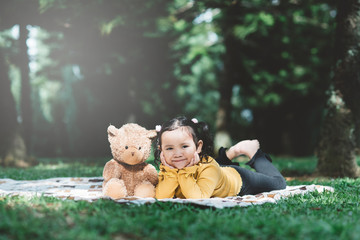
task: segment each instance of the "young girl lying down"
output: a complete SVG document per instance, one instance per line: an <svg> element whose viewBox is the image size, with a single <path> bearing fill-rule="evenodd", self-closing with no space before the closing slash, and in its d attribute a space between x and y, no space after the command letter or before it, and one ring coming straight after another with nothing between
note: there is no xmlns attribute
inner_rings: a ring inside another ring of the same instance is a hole
<svg viewBox="0 0 360 240"><path fill-rule="evenodd" d="M167 198L189 198L196 199L216 197L240 196L244 195L283 189L287 187L285 180L281 174L273 165L270 156L260 150L258 140L248 140L242 141L233 146L228 149L220 148L218 158L215 159L209 156L213 154L213 145L208 126L205 122L199 122L195 119L188 119L185 117L178 117L164 123L161 127L157 125L157 148L155 152L155 162L160 163L159 182L156 188L156 198L160 199ZM240 167L231 162L230 160L240 155L246 155L251 160L246 164L255 169L256 172Z"/></svg>

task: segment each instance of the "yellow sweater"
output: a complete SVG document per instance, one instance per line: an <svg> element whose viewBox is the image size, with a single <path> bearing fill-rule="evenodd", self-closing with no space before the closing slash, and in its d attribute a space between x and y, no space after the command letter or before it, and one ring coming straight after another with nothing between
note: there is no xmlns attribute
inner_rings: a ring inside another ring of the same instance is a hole
<svg viewBox="0 0 360 240"><path fill-rule="evenodd" d="M177 197L178 198L187 198L198 199L214 197L221 197L236 196L240 191L242 184L241 176L233 167L221 167L213 158L209 157L206 159L204 158L196 165L182 169L172 169L161 164L160 167L159 178L159 182L156 188L156 198L160 199Z"/></svg>

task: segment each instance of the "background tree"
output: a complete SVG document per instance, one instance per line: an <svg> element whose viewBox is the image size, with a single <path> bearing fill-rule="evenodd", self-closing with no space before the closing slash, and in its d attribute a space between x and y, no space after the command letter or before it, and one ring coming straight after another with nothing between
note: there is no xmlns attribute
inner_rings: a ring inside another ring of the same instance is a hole
<svg viewBox="0 0 360 240"><path fill-rule="evenodd" d="M217 131L231 132L230 137L236 141L245 138L259 138L265 148L277 154L309 155L313 153L319 132L314 126L319 126L321 120L323 106L326 100L325 92L329 83L328 79L331 63L331 54L329 50L332 45L331 37L334 19L332 2L306 1L236 1L229 3L214 1L197 1L187 13L193 24L188 19L190 31L186 29L181 35L182 56L176 65L179 72L176 76L184 83L179 86L180 91L188 101L183 103L191 114L205 116L207 121L215 128L215 116L218 115ZM199 38L200 34L204 36L212 36L212 42L206 38ZM309 34L314 38L304 38ZM211 59L210 64L204 59ZM197 43L194 39L201 39Z"/></svg>
<svg viewBox="0 0 360 240"><path fill-rule="evenodd" d="M40 1L40 9L43 18L50 20L39 23L40 30L50 35L42 40L45 44L50 43L49 53L46 57L53 61L53 66L42 66L42 69L36 72L34 77L38 79L37 95L41 101L41 91L55 91L48 100L51 111L45 116L48 124L38 126L42 128L47 127L46 131L39 129L44 133L34 146L36 151L48 155L80 155L101 156L109 152L106 137L106 128L110 123L120 125L126 122L137 122L147 127L153 127L158 120L154 120L158 113L172 112L168 109L175 109L171 88L171 60L167 54L169 38L157 30L157 19L162 16L166 5L163 1L152 1L144 5L144 1L86 1L74 3L73 1L56 2L52 1ZM157 60L152 60L155 55Z"/></svg>
<svg viewBox="0 0 360 240"><path fill-rule="evenodd" d="M26 43L28 38L26 25L31 24L36 17L37 13L36 6L36 2L32 1L23 2L15 1L8 1L6 0L1 2L0 13L0 31L6 30L16 24L20 26L19 40L17 44L9 38L9 30L0 38L0 67L1 75L0 79L1 83L1 105L0 110L4 124L1 124L0 163L5 166L27 167L34 163L32 158L28 157L27 154L31 141L32 117L32 107L29 73L29 61L27 53L28 49ZM21 92L19 100L22 104L18 104L20 111L16 111L16 104L11 89L11 83L9 77L9 64L13 64L21 69ZM26 9L26 14L21 12Z"/></svg>
<svg viewBox="0 0 360 240"><path fill-rule="evenodd" d="M20 126L17 121L17 115L15 106L15 102L13 96L11 92L10 84L10 80L8 76L8 68L5 59L4 50L0 48L0 112L2 116L0 127L0 165L3 166L28 167L31 163L27 156L26 146L20 130Z"/></svg>
<svg viewBox="0 0 360 240"><path fill-rule="evenodd" d="M21 76L21 118L23 133L24 138L26 146L31 150L32 130L33 126L32 119L32 107L31 92L30 75L29 62L27 42L28 38L29 30L28 32L27 26L26 19L21 19L21 22L19 24L19 52L18 59L19 57L18 63L20 68Z"/></svg>
<svg viewBox="0 0 360 240"><path fill-rule="evenodd" d="M229 140L236 141L246 138L259 138L264 149L275 154L311 155L318 138L318 131L326 98L325 92L329 84L332 39L334 28L334 12L333 1L270 1L264 0L227 2L216 0L203 0L199 1L177 0L170 1L108 0L54 1L50 0L32 1L1 1L1 19L8 17L0 22L1 30L16 32L16 29L26 29L27 33L17 35L12 46L4 47L9 53L7 59L17 114L28 123L32 120L31 144L29 148L34 155L50 157L57 156L102 156L110 154L106 137L106 127L111 123L119 126L127 122L137 122L150 129L164 120L182 114L208 121L212 130L226 132L228 141L220 144L229 145ZM21 85L21 68L30 70L30 80ZM22 48L24 40L27 34L26 46ZM22 64L18 59L21 51ZM24 14L26 7L30 10Z"/></svg>
<svg viewBox="0 0 360 240"><path fill-rule="evenodd" d="M356 142L354 137L358 134L359 124L359 117L360 109L359 105L360 99L359 95L360 85L360 76L358 68L360 64L359 41L360 43L360 1L355 0L345 2L338 1L337 16L337 23L335 53L336 63L334 69L334 76L332 80L332 87L330 97L328 101L328 110L322 128L322 134L317 153L318 161L317 170L318 174L325 176L338 177L358 177L360 174L359 168L356 162L355 151Z"/></svg>

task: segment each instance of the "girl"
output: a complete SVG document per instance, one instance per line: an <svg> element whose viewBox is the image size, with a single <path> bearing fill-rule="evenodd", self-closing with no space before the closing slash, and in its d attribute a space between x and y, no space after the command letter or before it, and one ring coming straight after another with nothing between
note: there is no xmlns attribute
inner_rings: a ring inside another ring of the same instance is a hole
<svg viewBox="0 0 360 240"><path fill-rule="evenodd" d="M217 197L239 196L282 189L286 187L285 180L278 170L272 165L272 161L270 157L259 149L259 142L256 140L248 140L242 141L233 146L228 150L220 148L219 153L219 157L215 160L210 156L213 152L213 144L207 124L203 122L199 122L195 119L190 120L185 117L177 117L165 123L161 126L157 126L157 148L154 154L156 163L160 163L159 182L156 188L156 198L160 199L177 197L178 198L191 198L195 199ZM256 170L256 172L245 169L235 165L230 160L239 155L247 155L251 160L246 164Z"/></svg>

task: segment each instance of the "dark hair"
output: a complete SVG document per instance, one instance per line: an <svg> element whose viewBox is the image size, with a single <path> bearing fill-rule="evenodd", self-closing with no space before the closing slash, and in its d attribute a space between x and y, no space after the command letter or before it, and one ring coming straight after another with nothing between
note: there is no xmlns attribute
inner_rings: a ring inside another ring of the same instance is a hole
<svg viewBox="0 0 360 240"><path fill-rule="evenodd" d="M211 156L213 153L213 142L208 125L204 122L200 122L194 121L183 116L181 116L172 119L162 124L161 129L158 133L157 131L156 144L154 153L155 163L159 166L160 162L161 164L160 157L161 149L160 151L161 142L161 138L162 134L166 131L172 131L177 129L181 127L186 127L192 135L194 142L197 148L199 139L203 141L203 145L201 153L199 155L200 159L204 157Z"/></svg>

